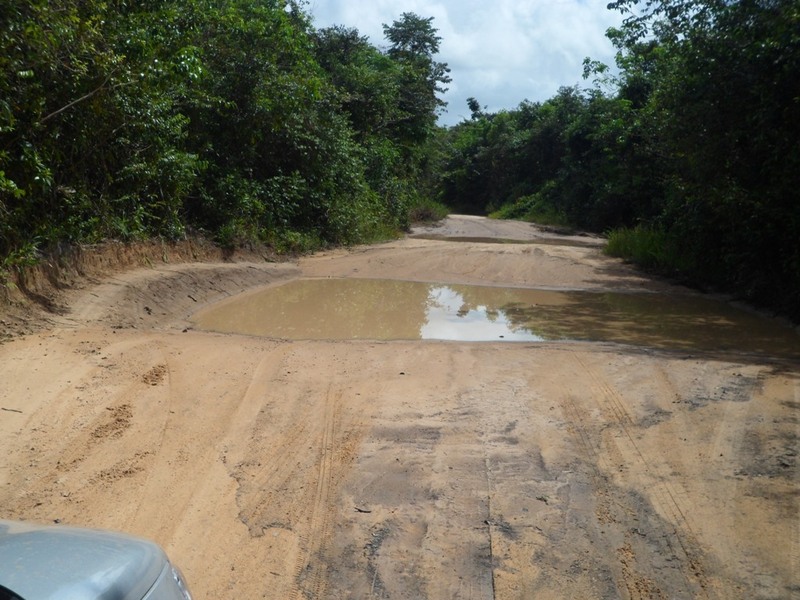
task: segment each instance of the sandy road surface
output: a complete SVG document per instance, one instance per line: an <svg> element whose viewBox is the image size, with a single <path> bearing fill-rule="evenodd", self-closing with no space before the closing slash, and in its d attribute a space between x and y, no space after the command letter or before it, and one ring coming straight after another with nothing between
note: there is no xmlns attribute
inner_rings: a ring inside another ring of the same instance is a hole
<svg viewBox="0 0 800 600"><path fill-rule="evenodd" d="M186 321L194 309L247 288L301 276L371 277L571 289L671 291L667 285L646 280L587 244L557 243L531 226L456 218L435 233L470 238L544 239L541 245L407 239L379 246L318 254L294 265L242 264L174 265L124 273L72 296L69 310L51 329L0 344L0 517L52 521L123 530L157 539L184 570L198 598L288 599L343 598L439 599L622 598L800 598L800 475L797 460L800 407L800 368L789 361L765 357L669 352L598 343L513 343L284 341L196 331Z"/></svg>

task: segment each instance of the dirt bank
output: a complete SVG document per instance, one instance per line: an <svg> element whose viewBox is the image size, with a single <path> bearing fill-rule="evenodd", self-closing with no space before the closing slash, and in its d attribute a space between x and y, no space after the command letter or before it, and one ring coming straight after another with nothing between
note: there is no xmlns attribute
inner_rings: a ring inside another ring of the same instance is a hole
<svg viewBox="0 0 800 600"><path fill-rule="evenodd" d="M800 598L800 473L797 462L800 404L800 369L790 361L767 356L661 351L622 345L571 342L511 343L289 341L195 331L187 320L194 310L238 292L299 277L360 277L563 289L674 292L667 284L650 280L602 254L590 238L556 236L530 226L456 217L434 234L470 241L409 238L382 245L323 253L291 263L167 264L120 272L58 297L61 308L44 330L0 344L0 516L125 530L158 540L183 568L198 598L432 598ZM522 240L528 243L488 244L490 237Z"/></svg>

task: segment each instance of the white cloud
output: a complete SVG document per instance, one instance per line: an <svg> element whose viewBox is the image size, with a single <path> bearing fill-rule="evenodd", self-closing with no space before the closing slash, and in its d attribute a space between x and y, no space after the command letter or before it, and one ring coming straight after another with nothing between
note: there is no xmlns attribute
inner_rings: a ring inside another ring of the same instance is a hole
<svg viewBox="0 0 800 600"><path fill-rule="evenodd" d="M384 45L382 23L390 24L405 12L413 12L424 17L432 17L442 39L438 59L450 65L453 81L444 97L449 104L448 113L441 118L444 124L453 124L469 115L465 99L473 95L491 111L514 108L523 100L541 101L553 96L559 87L582 83L582 61L586 56L609 63L613 62L614 49L604 33L608 27L620 25L622 16L606 9L606 0L471 0L428 2L417 0L311 0L308 6L317 27L340 24L356 28L380 48Z"/></svg>

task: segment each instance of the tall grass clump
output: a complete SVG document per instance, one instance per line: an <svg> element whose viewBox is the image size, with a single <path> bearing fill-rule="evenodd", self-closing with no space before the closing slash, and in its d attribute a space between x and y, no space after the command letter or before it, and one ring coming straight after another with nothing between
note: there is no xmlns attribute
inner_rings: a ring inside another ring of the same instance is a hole
<svg viewBox="0 0 800 600"><path fill-rule="evenodd" d="M417 197L412 203L409 210L409 214L408 218L411 223L430 223L439 221L447 217L450 211L448 207L437 201L429 198L421 197Z"/></svg>
<svg viewBox="0 0 800 600"><path fill-rule="evenodd" d="M668 233L656 227L644 225L638 225L632 228L626 227L611 230L607 235L605 254L629 260L646 269L672 273L685 272L689 268L685 258L681 254Z"/></svg>
<svg viewBox="0 0 800 600"><path fill-rule="evenodd" d="M491 218L506 219L517 219L548 226L567 227L571 225L569 218L550 201L547 195L551 190L552 186L545 186L546 190L535 194L519 197L515 202L506 204L490 214Z"/></svg>

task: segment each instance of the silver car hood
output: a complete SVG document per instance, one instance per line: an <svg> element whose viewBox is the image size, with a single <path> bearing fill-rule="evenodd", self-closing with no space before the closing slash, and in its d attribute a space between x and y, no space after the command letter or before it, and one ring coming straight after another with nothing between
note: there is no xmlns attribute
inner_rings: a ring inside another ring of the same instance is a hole
<svg viewBox="0 0 800 600"><path fill-rule="evenodd" d="M26 600L141 600L154 584L168 563L165 553L154 543L122 534L57 526L44 526L0 520L0 584Z"/></svg>

